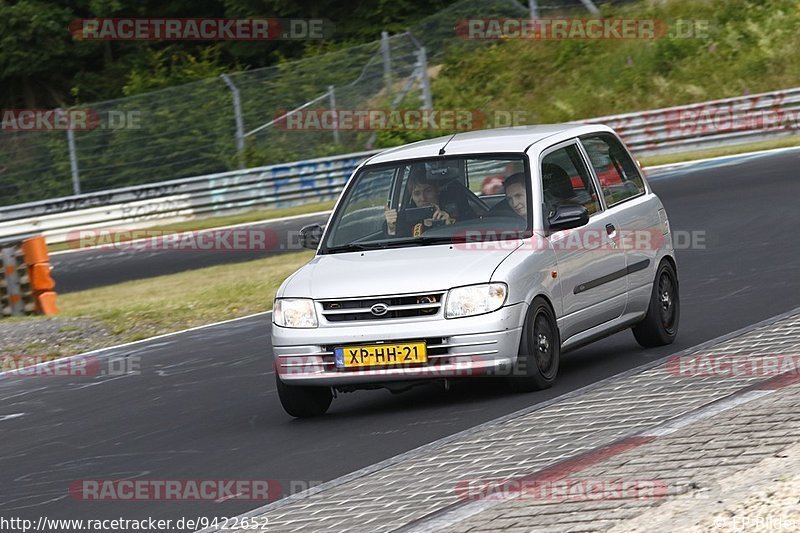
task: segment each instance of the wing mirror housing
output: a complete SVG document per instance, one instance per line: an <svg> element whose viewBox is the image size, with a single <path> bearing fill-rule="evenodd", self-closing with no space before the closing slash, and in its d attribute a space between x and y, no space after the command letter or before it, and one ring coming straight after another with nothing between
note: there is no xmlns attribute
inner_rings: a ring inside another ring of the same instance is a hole
<svg viewBox="0 0 800 533"><path fill-rule="evenodd" d="M299 236L299 244L304 248L315 250L317 249L322 238L323 230L324 228L319 224L312 224L301 228Z"/></svg>
<svg viewBox="0 0 800 533"><path fill-rule="evenodd" d="M589 214L587 209L581 205L559 205L553 215L548 218L549 229L553 231L557 231L577 228L586 225L589 221Z"/></svg>

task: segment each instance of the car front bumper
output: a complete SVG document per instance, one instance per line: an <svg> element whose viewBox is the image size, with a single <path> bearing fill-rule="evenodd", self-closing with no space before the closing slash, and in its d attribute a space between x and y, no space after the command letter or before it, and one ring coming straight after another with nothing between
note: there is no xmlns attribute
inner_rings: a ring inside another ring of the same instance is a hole
<svg viewBox="0 0 800 533"><path fill-rule="evenodd" d="M477 316L446 320L440 316L422 319L350 322L345 325L326 326L312 329L293 329L272 325L272 340L275 369L283 383L297 385L342 386L368 385L389 382L498 375L508 374L517 356L522 328L527 311L527 304L507 305L494 312ZM340 369L335 366L333 350L337 346L391 342L405 342L425 340L428 347L428 362L423 364L362 369Z"/></svg>

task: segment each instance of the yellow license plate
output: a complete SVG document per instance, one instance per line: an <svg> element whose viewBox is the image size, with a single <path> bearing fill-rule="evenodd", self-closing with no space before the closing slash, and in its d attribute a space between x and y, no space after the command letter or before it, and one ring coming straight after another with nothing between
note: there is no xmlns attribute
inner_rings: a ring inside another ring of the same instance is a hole
<svg viewBox="0 0 800 533"><path fill-rule="evenodd" d="M411 342L413 343L384 344L349 346L339 347L334 350L336 364L337 368L354 368L376 366L411 364L427 362L426 344L422 342Z"/></svg>

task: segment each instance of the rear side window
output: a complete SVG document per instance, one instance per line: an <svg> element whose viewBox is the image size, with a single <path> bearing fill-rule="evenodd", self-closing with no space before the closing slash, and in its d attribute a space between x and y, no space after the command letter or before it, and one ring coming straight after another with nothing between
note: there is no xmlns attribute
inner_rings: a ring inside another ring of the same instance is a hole
<svg viewBox="0 0 800 533"><path fill-rule="evenodd" d="M620 142L615 136L608 134L592 134L580 138L598 178L606 203L609 207L645 193L644 183L634 163Z"/></svg>

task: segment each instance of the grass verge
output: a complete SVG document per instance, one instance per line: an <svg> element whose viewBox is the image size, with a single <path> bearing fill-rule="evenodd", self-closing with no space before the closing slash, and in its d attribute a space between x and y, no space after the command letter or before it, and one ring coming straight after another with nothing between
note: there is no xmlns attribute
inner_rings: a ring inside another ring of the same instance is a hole
<svg viewBox="0 0 800 533"><path fill-rule="evenodd" d="M773 140L755 142L725 147L711 148L707 149L681 153L660 155L640 158L640 163L645 167L691 161L696 160L733 155L757 151L800 146L800 136L792 136L784 138Z"/></svg>
<svg viewBox="0 0 800 533"><path fill-rule="evenodd" d="M314 251L301 251L242 263L217 266L71 293L59 296L59 307L64 318L90 318L100 322L109 332L107 345L133 341L157 335L270 310L278 287L289 275L313 257Z"/></svg>

